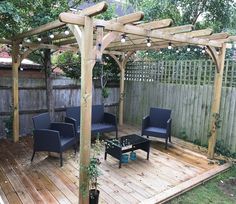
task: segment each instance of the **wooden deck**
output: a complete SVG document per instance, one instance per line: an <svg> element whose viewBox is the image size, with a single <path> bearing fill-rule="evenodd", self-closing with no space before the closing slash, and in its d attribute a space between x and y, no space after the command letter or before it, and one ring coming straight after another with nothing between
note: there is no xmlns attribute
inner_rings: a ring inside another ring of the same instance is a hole
<svg viewBox="0 0 236 204"><path fill-rule="evenodd" d="M153 138L149 161L146 160L146 153L142 152L141 150L137 151L137 161L132 161L127 164L123 164L121 169L119 169L117 160L108 155L107 161L102 160L101 169L102 174L99 178L100 187L100 203L110 203L108 204L119 203L123 204L132 203L147 203L147 204L164 202L184 192L210 178L216 174L227 169L231 165L227 164L219 166L216 164L209 164L205 156L187 149L182 148L183 141L180 146L176 144L177 139L173 139L173 145L164 151L164 144ZM25 137L20 140L20 143L14 144L6 140L0 140L0 203L11 203L15 204L22 203L28 204L35 203L78 203L78 188L79 176L78 155L74 155L72 150L67 151L64 155L64 166L59 168L59 158L49 156L45 153L36 153L34 162L31 165L30 160L32 149L32 137ZM128 126L123 126L119 132L119 136L131 133L139 132L136 128Z"/></svg>

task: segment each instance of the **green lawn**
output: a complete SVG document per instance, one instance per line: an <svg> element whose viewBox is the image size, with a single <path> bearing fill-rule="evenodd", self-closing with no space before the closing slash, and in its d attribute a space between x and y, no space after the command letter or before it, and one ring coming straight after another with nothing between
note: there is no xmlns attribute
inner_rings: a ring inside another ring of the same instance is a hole
<svg viewBox="0 0 236 204"><path fill-rule="evenodd" d="M216 204L236 204L236 165L226 172L219 175L215 178L204 184L199 186L188 192L168 202L168 204L207 204L211 203Z"/></svg>

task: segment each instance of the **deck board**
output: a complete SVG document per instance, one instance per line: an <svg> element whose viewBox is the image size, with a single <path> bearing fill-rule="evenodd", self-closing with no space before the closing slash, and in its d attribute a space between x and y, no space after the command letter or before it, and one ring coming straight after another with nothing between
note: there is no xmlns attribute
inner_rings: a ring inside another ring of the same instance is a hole
<svg viewBox="0 0 236 204"><path fill-rule="evenodd" d="M127 164L123 164L121 169L118 168L118 160L108 155L106 162L102 157L100 167L102 175L99 177L100 203L107 203L111 204L116 203L151 203L162 202L189 189L193 185L202 179L206 179L226 168L215 164L210 164L204 155L183 148L185 142L173 139L175 141L180 142L181 146L173 142L166 151L164 148L164 143L155 138L151 138L150 160L146 160L146 152L139 150L136 151L137 155L137 161L131 161ZM32 137L23 137L20 142L15 144L4 139L0 141L0 201L7 203L27 203L69 203L78 203L79 179L79 154L74 155L72 150L65 151L64 157L64 166L60 167L58 157L54 157L48 156L48 153L36 153L33 164L30 161L32 150ZM140 130L132 126L125 125L119 128L119 137L128 134L139 133ZM114 133L106 134L105 138L110 137L114 137Z"/></svg>

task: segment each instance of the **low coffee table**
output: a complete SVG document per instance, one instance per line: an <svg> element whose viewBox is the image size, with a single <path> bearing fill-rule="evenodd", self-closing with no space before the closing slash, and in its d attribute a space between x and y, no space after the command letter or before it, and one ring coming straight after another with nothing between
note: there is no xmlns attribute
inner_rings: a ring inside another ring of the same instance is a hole
<svg viewBox="0 0 236 204"><path fill-rule="evenodd" d="M149 140L145 138L135 134L130 134L132 135L129 135L121 137L117 140L112 139L106 141L105 150L105 161L107 158L107 154L108 154L114 157L119 160L119 168L121 168L121 164L122 154L128 152L134 151L135 150L140 149L146 152L147 152L147 161L149 158L150 146L150 142Z"/></svg>

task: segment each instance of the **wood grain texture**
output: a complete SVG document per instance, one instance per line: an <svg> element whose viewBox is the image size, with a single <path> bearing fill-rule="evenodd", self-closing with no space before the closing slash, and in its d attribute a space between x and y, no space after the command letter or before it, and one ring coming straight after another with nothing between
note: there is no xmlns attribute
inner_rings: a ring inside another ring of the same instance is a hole
<svg viewBox="0 0 236 204"><path fill-rule="evenodd" d="M215 164L209 164L206 156L198 152L194 152L190 149L198 148L191 144L177 138L173 138L173 143L166 151L164 147L164 143L157 139L153 139L151 144L150 160L146 160L146 153L140 150L136 151L137 157L137 161L131 161L127 164L123 164L121 169L118 168L118 161L109 155L106 161L102 158L100 167L101 175L98 180L100 193L100 203L151 203L155 203L172 197L188 190L191 186L210 177L229 166L219 166ZM0 194L5 203L78 203L79 177L79 159L78 155L74 155L73 150L69 150L64 153L64 166L60 167L58 157L52 157L43 152L36 153L35 159L33 163L30 162L33 141L31 137L20 138L20 143L12 143L4 139L0 140L0 157L4 159L0 159ZM125 125L119 127L119 136L134 133L139 133L141 130L133 126ZM115 133L104 135L103 140L110 137L114 138Z"/></svg>

